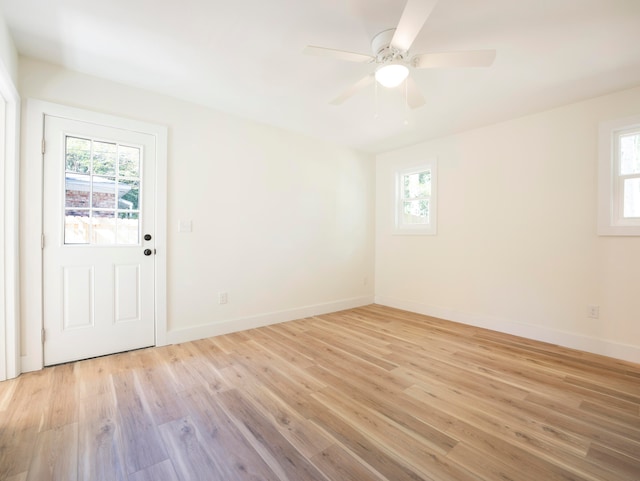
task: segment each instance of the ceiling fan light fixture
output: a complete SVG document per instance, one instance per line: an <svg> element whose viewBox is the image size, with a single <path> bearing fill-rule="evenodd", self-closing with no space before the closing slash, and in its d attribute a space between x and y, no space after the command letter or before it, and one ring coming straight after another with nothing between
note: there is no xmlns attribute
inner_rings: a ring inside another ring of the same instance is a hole
<svg viewBox="0 0 640 481"><path fill-rule="evenodd" d="M393 62L380 66L375 73L375 78L378 83L387 88L393 88L399 86L407 77L409 73L409 70L407 66L398 62Z"/></svg>

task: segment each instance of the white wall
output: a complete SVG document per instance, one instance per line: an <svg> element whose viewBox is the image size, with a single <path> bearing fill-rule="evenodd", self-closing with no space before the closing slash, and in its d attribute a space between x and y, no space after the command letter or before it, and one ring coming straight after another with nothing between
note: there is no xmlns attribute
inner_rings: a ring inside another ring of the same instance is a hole
<svg viewBox="0 0 640 481"><path fill-rule="evenodd" d="M18 54L2 14L0 12L0 61L3 69L14 85L17 85L18 77Z"/></svg>
<svg viewBox="0 0 640 481"><path fill-rule="evenodd" d="M374 160L371 156L169 98L70 71L43 62L22 58L20 64L20 91L23 98L34 98L165 125L169 129L168 212L168 340L174 342L370 303L373 299ZM40 306L25 294L23 304L23 364L30 365L29 357L39 350ZM29 255L39 255L33 211L28 199L40 186L30 184L25 175L22 203L26 208L21 231L24 238L23 264L29 264ZM36 280L38 273L26 267L22 281L26 293ZM178 220L192 220L193 233L178 233ZM22 158L23 170L38 169L39 158ZM229 304L218 305L217 292L228 291Z"/></svg>
<svg viewBox="0 0 640 481"><path fill-rule="evenodd" d="M598 122L640 113L640 87L625 91L379 155L376 172L376 302L624 359L640 363L640 238L600 237L596 235ZM438 157L438 236L392 236L392 171L400 162ZM600 305L600 320L587 318L587 305Z"/></svg>

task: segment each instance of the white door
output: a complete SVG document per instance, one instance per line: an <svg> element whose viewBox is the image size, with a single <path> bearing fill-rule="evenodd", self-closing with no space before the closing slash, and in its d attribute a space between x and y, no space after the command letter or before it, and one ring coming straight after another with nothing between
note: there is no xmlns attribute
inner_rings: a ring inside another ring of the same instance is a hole
<svg viewBox="0 0 640 481"><path fill-rule="evenodd" d="M45 115L44 133L43 238L44 364L49 365L155 345L154 284L155 139L152 135L53 116Z"/></svg>

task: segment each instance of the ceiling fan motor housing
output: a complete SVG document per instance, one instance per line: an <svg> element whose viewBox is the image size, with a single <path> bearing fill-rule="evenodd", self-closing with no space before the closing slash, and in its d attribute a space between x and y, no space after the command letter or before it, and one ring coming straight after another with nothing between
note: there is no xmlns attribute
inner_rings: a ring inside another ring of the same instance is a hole
<svg viewBox="0 0 640 481"><path fill-rule="evenodd" d="M375 63L385 64L394 61L404 61L407 52L402 52L390 45L396 30L397 29L393 28L382 31L372 38L371 45L372 51L375 57Z"/></svg>

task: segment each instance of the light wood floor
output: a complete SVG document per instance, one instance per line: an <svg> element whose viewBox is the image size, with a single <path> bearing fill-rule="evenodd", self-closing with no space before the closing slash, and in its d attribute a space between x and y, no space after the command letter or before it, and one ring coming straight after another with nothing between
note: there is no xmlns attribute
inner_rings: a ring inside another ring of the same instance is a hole
<svg viewBox="0 0 640 481"><path fill-rule="evenodd" d="M175 481L216 480L363 481L446 480L557 481L577 480L640 481L640 366L378 306L371 306L174 346L149 349L53 367L0 384L0 480Z"/></svg>

